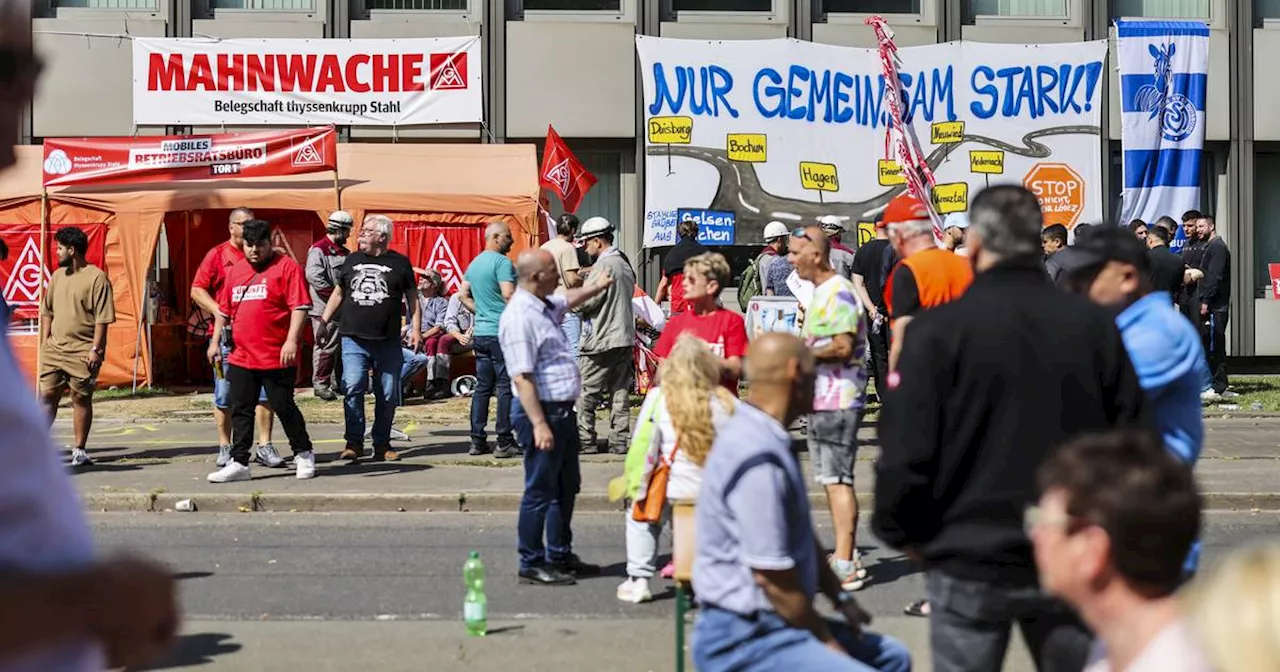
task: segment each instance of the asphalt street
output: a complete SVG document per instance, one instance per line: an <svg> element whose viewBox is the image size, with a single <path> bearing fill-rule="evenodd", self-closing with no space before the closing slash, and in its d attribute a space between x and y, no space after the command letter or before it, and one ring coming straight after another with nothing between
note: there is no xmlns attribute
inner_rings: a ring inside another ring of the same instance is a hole
<svg viewBox="0 0 1280 672"><path fill-rule="evenodd" d="M513 514L221 514L93 514L92 521L103 552L133 549L169 563L180 581L187 622L180 648L169 661L152 669L281 670L347 670L358 665L377 670L615 670L619 672L673 669L673 602L669 590L647 605L624 605L613 597L626 561L620 514L583 514L575 519L575 547L585 559L605 565L605 575L570 587L548 588L517 585ZM904 559L875 545L873 536L860 533L873 583L857 595L877 619L875 627L905 640L919 656L917 670L928 670L925 621L900 615L902 607L922 593L922 576ZM1209 513L1204 548L1209 563L1229 549L1280 534L1280 513ZM460 616L463 593L461 566L469 550L479 550L487 564L491 637L465 638ZM1011 655L1007 670L1031 669L1020 648ZM820 533L829 535L829 525L820 524Z"/></svg>

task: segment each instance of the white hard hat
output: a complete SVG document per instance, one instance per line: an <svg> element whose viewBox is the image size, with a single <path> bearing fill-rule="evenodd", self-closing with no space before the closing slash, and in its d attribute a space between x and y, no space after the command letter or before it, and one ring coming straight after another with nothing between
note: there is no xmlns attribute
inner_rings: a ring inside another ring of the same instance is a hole
<svg viewBox="0 0 1280 672"><path fill-rule="evenodd" d="M967 212L956 212L948 215L944 220L943 229L953 228L958 228L964 230L969 227L969 218Z"/></svg>
<svg viewBox="0 0 1280 672"><path fill-rule="evenodd" d="M331 228L345 228L349 229L353 227L354 221L351 214L343 210L339 210L332 212L328 219L327 226Z"/></svg>
<svg viewBox="0 0 1280 672"><path fill-rule="evenodd" d="M587 219L579 228L576 238L579 240L585 240L606 233L613 231L614 227L606 218L599 216L594 216Z"/></svg>
<svg viewBox="0 0 1280 672"><path fill-rule="evenodd" d="M822 228L829 231L833 230L838 231L842 231L846 228L840 218L833 215L827 215L819 218L818 220Z"/></svg>
<svg viewBox="0 0 1280 672"><path fill-rule="evenodd" d="M788 229L786 225L778 221L771 221L764 227L763 238L766 242L777 238L786 236L788 233Z"/></svg>

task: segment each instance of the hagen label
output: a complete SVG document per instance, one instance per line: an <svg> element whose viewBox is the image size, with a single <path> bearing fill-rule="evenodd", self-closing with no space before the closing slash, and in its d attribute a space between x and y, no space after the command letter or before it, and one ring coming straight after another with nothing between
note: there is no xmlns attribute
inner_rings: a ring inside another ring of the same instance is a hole
<svg viewBox="0 0 1280 672"><path fill-rule="evenodd" d="M931 140L932 144L950 144L962 142L964 138L965 128L965 121L952 121L950 122L936 122L931 125Z"/></svg>
<svg viewBox="0 0 1280 672"><path fill-rule="evenodd" d="M1084 204L1085 183L1078 173L1064 163L1040 163L1033 167L1026 176L1023 183L1025 187L1037 196L1042 208L1045 226L1061 223L1069 229L1075 225L1083 212Z"/></svg>
<svg viewBox="0 0 1280 672"><path fill-rule="evenodd" d="M688 116L652 117L648 123L648 139L651 144L690 144L693 126L693 118Z"/></svg>
<svg viewBox="0 0 1280 672"><path fill-rule="evenodd" d="M933 199L938 213L944 215L952 213L968 211L968 184L964 182L957 183L937 184L933 192Z"/></svg>
<svg viewBox="0 0 1280 672"><path fill-rule="evenodd" d="M889 159L882 159L877 161L877 172L879 185L884 186L893 186L905 184L906 180L901 166L897 161Z"/></svg>
<svg viewBox="0 0 1280 672"><path fill-rule="evenodd" d="M732 133L727 135L726 146L726 152L729 160L743 162L767 162L767 139L765 134L741 133Z"/></svg>
<svg viewBox="0 0 1280 672"><path fill-rule="evenodd" d="M837 168L834 164L811 162L800 162L799 166L802 185L804 189L832 192L839 191L839 185L837 173Z"/></svg>
<svg viewBox="0 0 1280 672"><path fill-rule="evenodd" d="M699 232L696 239L698 243L708 246L733 245L735 240L736 221L735 212L687 208L679 208L677 212L676 221L692 220L698 224Z"/></svg>
<svg viewBox="0 0 1280 672"><path fill-rule="evenodd" d="M970 152L970 169L972 173L979 174L1004 174L1005 152L1000 150L975 150Z"/></svg>

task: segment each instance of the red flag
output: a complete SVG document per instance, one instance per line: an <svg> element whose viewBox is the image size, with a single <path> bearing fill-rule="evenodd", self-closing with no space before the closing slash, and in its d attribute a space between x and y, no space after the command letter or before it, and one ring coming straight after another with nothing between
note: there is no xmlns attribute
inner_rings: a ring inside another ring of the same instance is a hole
<svg viewBox="0 0 1280 672"><path fill-rule="evenodd" d="M597 180L581 163L556 132L553 127L549 126L544 151L543 162L539 179L540 185L557 193L564 206L566 212L575 212L588 191L596 184Z"/></svg>

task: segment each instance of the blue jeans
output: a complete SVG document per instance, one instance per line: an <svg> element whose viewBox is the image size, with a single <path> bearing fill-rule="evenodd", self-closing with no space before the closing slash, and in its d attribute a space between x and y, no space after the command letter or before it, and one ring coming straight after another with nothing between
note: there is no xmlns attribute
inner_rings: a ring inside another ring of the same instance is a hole
<svg viewBox="0 0 1280 672"><path fill-rule="evenodd" d="M780 670L792 672L828 671L835 672L909 672L911 665L910 652L896 639L864 630L856 637L844 622L827 621L832 634L850 654L846 658L828 648L809 632L791 626L774 612L757 612L752 618L710 606L705 606L698 618L693 632L692 653L696 668L701 672L715 672L731 670L735 672L762 672Z"/></svg>
<svg viewBox="0 0 1280 672"><path fill-rule="evenodd" d="M369 340L343 336L341 345L342 375L345 389L344 408L345 427L344 436L347 447L362 447L366 423L364 397L369 385L369 372L370 368L378 382L374 389L375 407L372 440L375 450L388 448L395 409L400 404L401 384L400 374L403 363L402 349L397 339Z"/></svg>
<svg viewBox="0 0 1280 672"><path fill-rule="evenodd" d="M513 444L511 415L512 389L497 336L475 336L473 344L475 359L477 384L472 397L470 420L470 437L472 443L484 443L486 439L485 427L487 423L490 399L496 394L498 399L495 426L499 445Z"/></svg>
<svg viewBox="0 0 1280 672"><path fill-rule="evenodd" d="M511 417L519 444L524 450L525 489L520 506L517 527L520 570L551 563L565 563L572 552L571 520L576 496L580 489L581 482L576 415L573 408L574 402L548 402L541 405L554 438L552 450L540 451L534 445L532 424L517 398L512 410Z"/></svg>
<svg viewBox="0 0 1280 672"><path fill-rule="evenodd" d="M401 381L407 381L428 365L429 357L424 353L418 352L402 347L402 353L403 363L401 371Z"/></svg>
<svg viewBox="0 0 1280 672"><path fill-rule="evenodd" d="M215 408L222 410L230 410L230 383L226 377L219 377L215 370L213 399ZM220 343L220 348L224 373L228 365L227 361L231 351L224 345ZM265 384L260 391L258 402L260 406L268 403Z"/></svg>
<svg viewBox="0 0 1280 672"><path fill-rule="evenodd" d="M566 337L572 356L576 359L579 354L579 343L582 331L582 322L579 314L572 312L566 312L561 325L562 331Z"/></svg>

